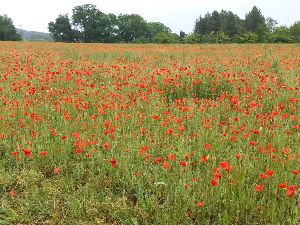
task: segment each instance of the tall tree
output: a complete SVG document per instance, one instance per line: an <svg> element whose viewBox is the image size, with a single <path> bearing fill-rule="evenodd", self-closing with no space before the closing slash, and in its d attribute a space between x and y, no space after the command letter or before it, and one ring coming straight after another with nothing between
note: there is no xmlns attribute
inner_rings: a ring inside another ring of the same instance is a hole
<svg viewBox="0 0 300 225"><path fill-rule="evenodd" d="M79 31L81 35L80 36L81 41L86 42L107 42L107 38L112 34L114 25L112 23L112 16L107 15L98 10L95 5L90 4L86 4L81 6L77 6L73 9L73 13L72 18L75 29Z"/></svg>
<svg viewBox="0 0 300 225"><path fill-rule="evenodd" d="M118 17L118 22L119 34L121 38L124 42L131 42L138 38L147 37L149 34L147 23L144 19L144 18L137 14L120 14Z"/></svg>
<svg viewBox="0 0 300 225"><path fill-rule="evenodd" d="M245 17L244 24L247 31L252 32L257 32L260 27L260 30L262 26L265 26L265 19L260 10L255 6L254 6L251 11L246 14Z"/></svg>
<svg viewBox="0 0 300 225"><path fill-rule="evenodd" d="M21 35L18 33L17 32L15 27L11 18L10 18L6 15L1 16L0 14L0 40L5 41L17 41L22 40Z"/></svg>
<svg viewBox="0 0 300 225"><path fill-rule="evenodd" d="M221 22L221 29L223 32L231 37L232 37L236 34L238 34L242 32L242 22L240 18L235 14L233 12L229 11L222 10L220 14Z"/></svg>
<svg viewBox="0 0 300 225"><path fill-rule="evenodd" d="M294 41L298 43L300 43L300 21L295 22L290 28L290 31L293 36Z"/></svg>
<svg viewBox="0 0 300 225"><path fill-rule="evenodd" d="M63 15L59 15L58 18L56 18L55 22L50 22L48 25L48 29L54 41L61 42L73 42L75 38L75 33L71 26L71 24L69 18L67 14Z"/></svg>

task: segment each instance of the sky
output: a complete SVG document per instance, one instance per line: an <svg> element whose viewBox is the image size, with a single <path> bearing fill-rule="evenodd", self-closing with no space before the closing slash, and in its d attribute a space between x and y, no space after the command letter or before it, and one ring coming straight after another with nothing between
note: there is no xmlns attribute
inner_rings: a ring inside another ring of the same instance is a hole
<svg viewBox="0 0 300 225"><path fill-rule="evenodd" d="M126 14L140 14L147 22L162 22L174 32L178 34L181 30L188 34L193 31L195 21L200 15L204 16L208 12L215 10L220 11L221 9L230 10L244 20L245 14L251 10L255 4L266 18L271 17L277 20L279 25L285 25L290 26L296 21L300 21L300 0L88 0L11 0L1 0L0 15L6 14L13 20L15 27L31 31L35 31L48 32L48 23L55 20L59 14L72 14L72 9L76 6L86 4L95 4L99 10L105 13L113 13L117 15L121 13Z"/></svg>

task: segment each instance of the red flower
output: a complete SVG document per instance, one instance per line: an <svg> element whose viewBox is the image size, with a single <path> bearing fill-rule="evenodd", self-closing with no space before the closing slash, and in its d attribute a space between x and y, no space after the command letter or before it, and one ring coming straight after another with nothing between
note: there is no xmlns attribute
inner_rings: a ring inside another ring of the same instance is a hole
<svg viewBox="0 0 300 225"><path fill-rule="evenodd" d="M172 135L172 134L174 130L172 128L168 128L166 132L168 135Z"/></svg>
<svg viewBox="0 0 300 225"><path fill-rule="evenodd" d="M198 203L197 201L197 205L199 208L203 207L203 202L199 201Z"/></svg>
<svg viewBox="0 0 300 225"><path fill-rule="evenodd" d="M115 158L112 158L110 161L112 168L116 168L117 162Z"/></svg>
<svg viewBox="0 0 300 225"><path fill-rule="evenodd" d="M242 157L241 156L240 154L236 154L235 158L236 156L236 160L237 158L238 160Z"/></svg>
<svg viewBox="0 0 300 225"><path fill-rule="evenodd" d="M299 174L299 170L293 170L293 173L294 175L298 175Z"/></svg>
<svg viewBox="0 0 300 225"><path fill-rule="evenodd" d="M266 174L271 177L273 176L274 172L273 170L266 170Z"/></svg>
<svg viewBox="0 0 300 225"><path fill-rule="evenodd" d="M216 179L214 179L211 181L211 185L214 187L218 186L218 180Z"/></svg>
<svg viewBox="0 0 300 225"><path fill-rule="evenodd" d="M107 142L105 142L103 146L105 149L106 150L108 151L110 148L110 144Z"/></svg>
<svg viewBox="0 0 300 225"><path fill-rule="evenodd" d="M14 191L9 191L9 194L10 198L14 197L16 194L16 192Z"/></svg>
<svg viewBox="0 0 300 225"><path fill-rule="evenodd" d="M143 154L148 150L148 147L146 146L142 146L140 149L140 154L144 155Z"/></svg>
<svg viewBox="0 0 300 225"><path fill-rule="evenodd" d="M260 174L259 177L260 179L264 179L268 178L268 175L266 174Z"/></svg>
<svg viewBox="0 0 300 225"><path fill-rule="evenodd" d="M76 139L80 138L79 137L79 134L76 132L75 132L71 135Z"/></svg>
<svg viewBox="0 0 300 225"><path fill-rule="evenodd" d="M47 152L45 151L41 151L40 154L43 158L44 157L47 155Z"/></svg>
<svg viewBox="0 0 300 225"><path fill-rule="evenodd" d="M207 142L204 146L204 149L207 150L211 150L212 146L209 144Z"/></svg>
<svg viewBox="0 0 300 225"><path fill-rule="evenodd" d="M16 156L20 153L17 151L13 151L15 152L11 152L11 153L12 156Z"/></svg>
<svg viewBox="0 0 300 225"><path fill-rule="evenodd" d="M54 174L58 174L60 171L60 169L56 167L54 167L53 172Z"/></svg>
<svg viewBox="0 0 300 225"><path fill-rule="evenodd" d="M79 147L76 151L76 154L78 154L82 153L83 150L80 148Z"/></svg>
<svg viewBox="0 0 300 225"><path fill-rule="evenodd" d="M226 162L220 162L220 167L225 170L228 170L229 169L229 165L228 161L224 161Z"/></svg>
<svg viewBox="0 0 300 225"><path fill-rule="evenodd" d="M295 186L288 186L287 189L287 195L289 198L292 197L297 189L297 186L293 185Z"/></svg>
<svg viewBox="0 0 300 225"><path fill-rule="evenodd" d="M169 164L167 161L163 163L163 168L166 170L168 168Z"/></svg>
<svg viewBox="0 0 300 225"><path fill-rule="evenodd" d="M202 163L206 162L208 158L206 156L202 156L201 160L199 161Z"/></svg>
<svg viewBox="0 0 300 225"><path fill-rule="evenodd" d="M162 161L162 156L160 156L156 158L155 161L156 164L160 164Z"/></svg>
<svg viewBox="0 0 300 225"><path fill-rule="evenodd" d="M24 151L25 156L30 156L32 152L32 150L30 149L22 149L23 153Z"/></svg>
<svg viewBox="0 0 300 225"><path fill-rule="evenodd" d="M174 161L176 159L176 155L171 153L169 154L168 155L168 159L172 161Z"/></svg>
<svg viewBox="0 0 300 225"><path fill-rule="evenodd" d="M283 189L287 187L287 183L281 183L277 186L282 189Z"/></svg>
<svg viewBox="0 0 300 225"><path fill-rule="evenodd" d="M187 163L184 161L180 161L180 164L185 170L187 166Z"/></svg>
<svg viewBox="0 0 300 225"><path fill-rule="evenodd" d="M260 192L264 189L264 185L256 185L255 190L257 191L255 192Z"/></svg>

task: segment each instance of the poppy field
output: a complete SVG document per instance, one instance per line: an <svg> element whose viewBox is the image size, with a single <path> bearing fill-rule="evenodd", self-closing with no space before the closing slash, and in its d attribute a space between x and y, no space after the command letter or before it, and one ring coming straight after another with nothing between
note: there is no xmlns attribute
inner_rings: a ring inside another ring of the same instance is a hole
<svg viewBox="0 0 300 225"><path fill-rule="evenodd" d="M300 224L300 56L300 45L166 45L84 44L0 42L0 224L238 224Z"/></svg>

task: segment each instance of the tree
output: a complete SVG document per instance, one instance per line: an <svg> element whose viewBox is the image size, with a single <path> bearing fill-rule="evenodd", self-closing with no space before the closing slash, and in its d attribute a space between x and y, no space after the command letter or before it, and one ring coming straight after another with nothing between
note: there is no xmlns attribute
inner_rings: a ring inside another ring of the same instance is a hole
<svg viewBox="0 0 300 225"><path fill-rule="evenodd" d="M284 26L280 26L276 28L272 34L272 36L273 42L278 43L292 43L294 39L294 37L291 32L291 31L288 27Z"/></svg>
<svg viewBox="0 0 300 225"><path fill-rule="evenodd" d="M149 22L147 23L147 27L148 37L151 42L155 36L159 33L170 33L172 32L171 29L162 23L158 22Z"/></svg>
<svg viewBox="0 0 300 225"><path fill-rule="evenodd" d="M180 31L179 37L180 39L180 43L184 43L185 42L185 38L187 34L183 31Z"/></svg>
<svg viewBox="0 0 300 225"><path fill-rule="evenodd" d="M267 29L269 32L273 32L275 28L278 23L276 20L270 17L268 17L265 21Z"/></svg>
<svg viewBox="0 0 300 225"><path fill-rule="evenodd" d="M15 27L11 18L10 18L6 15L1 16L0 14L0 40L5 41L17 41L22 40L21 36L17 31Z"/></svg>
<svg viewBox="0 0 300 225"><path fill-rule="evenodd" d="M122 40L127 43L129 42L133 42L135 39L143 37L145 38L150 35L149 34L147 23L144 19L144 18L137 14L120 14L118 17L118 22L119 34Z"/></svg>
<svg viewBox="0 0 300 225"><path fill-rule="evenodd" d="M257 32L258 28L261 26L265 26L265 19L260 10L255 6L254 6L251 11L246 14L245 17L244 24L247 31L252 32Z"/></svg>
<svg viewBox="0 0 300 225"><path fill-rule="evenodd" d="M227 35L229 35L229 37L233 37L236 33L237 34L241 33L242 29L242 22L238 16L230 11L228 11L222 10L219 14L216 10L212 13L213 14L207 13L203 19L201 16L196 21L195 25L194 32L199 35L206 35L204 39L209 40L212 33L215 34L222 31Z"/></svg>
<svg viewBox="0 0 300 225"><path fill-rule="evenodd" d="M290 28L290 31L294 38L294 42L295 42L299 43L300 41L300 21L295 22Z"/></svg>
<svg viewBox="0 0 300 225"><path fill-rule="evenodd" d="M165 44L179 43L179 36L177 34L169 33L161 32L163 33L159 33L154 37L153 41L154 43Z"/></svg>
<svg viewBox="0 0 300 225"><path fill-rule="evenodd" d="M56 18L55 22L50 22L48 25L48 29L54 41L61 42L73 42L75 38L75 33L71 26L71 24L68 16L67 14L65 15L59 15L58 18Z"/></svg>
<svg viewBox="0 0 300 225"><path fill-rule="evenodd" d="M79 37L82 42L109 42L110 38L114 35L116 23L114 25L115 19L112 15L107 15L98 10L95 5L90 4L86 4L81 6L77 6L72 10L73 12L72 18L75 29L80 33L80 37Z"/></svg>
<svg viewBox="0 0 300 225"><path fill-rule="evenodd" d="M242 22L240 18L235 14L233 12L229 11L222 10L220 14L221 24L221 30L231 38L236 34L238 34L242 33L243 28L242 27Z"/></svg>

